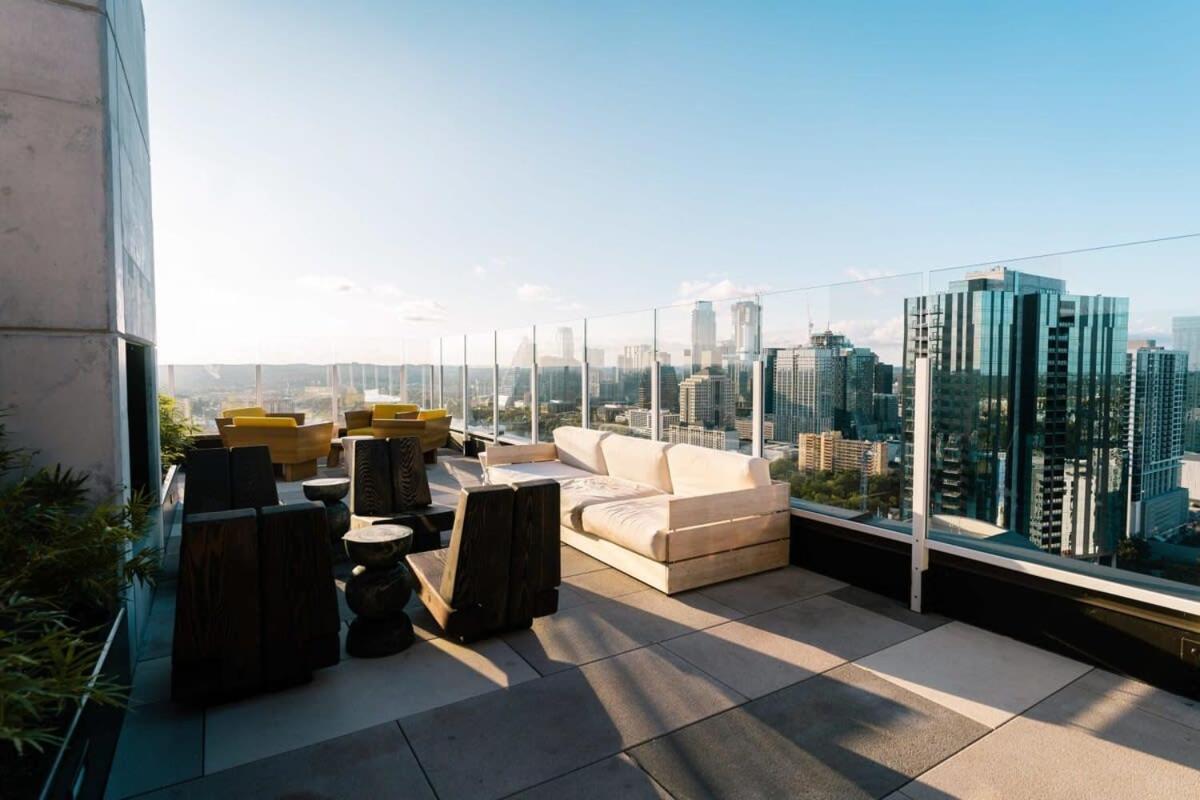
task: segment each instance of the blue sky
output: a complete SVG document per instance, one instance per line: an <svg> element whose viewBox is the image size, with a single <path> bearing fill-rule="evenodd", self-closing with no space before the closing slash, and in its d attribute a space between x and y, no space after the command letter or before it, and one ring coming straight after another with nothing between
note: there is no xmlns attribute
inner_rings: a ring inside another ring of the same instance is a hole
<svg viewBox="0 0 1200 800"><path fill-rule="evenodd" d="M377 357L401 340L567 319L755 290L777 290L1200 230L1200 49L1196 3L549 3L255 2L146 0L160 340L163 361ZM1194 285L1200 240L1047 261L1041 270L1069 277L1073 290L1129 295L1138 331L1161 332L1170 313L1200 313ZM832 321L849 320L862 297L873 338L885 338L893 304L866 290L837 289L835 301L781 297L766 307L795 328ZM920 280L894 279L887 290L919 286Z"/></svg>

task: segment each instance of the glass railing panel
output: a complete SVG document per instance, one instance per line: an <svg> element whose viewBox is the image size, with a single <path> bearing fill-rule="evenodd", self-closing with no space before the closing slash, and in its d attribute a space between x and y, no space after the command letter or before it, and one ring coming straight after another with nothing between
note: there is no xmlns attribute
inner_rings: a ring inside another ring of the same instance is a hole
<svg viewBox="0 0 1200 800"><path fill-rule="evenodd" d="M545 442L553 441L553 430L560 426L582 426L582 373L583 321L571 322L537 326L537 367L538 371L539 439Z"/></svg>
<svg viewBox="0 0 1200 800"><path fill-rule="evenodd" d="M493 436L495 389L495 334L490 331L484 333L467 335L467 415L469 431L484 436Z"/></svg>
<svg viewBox="0 0 1200 800"><path fill-rule="evenodd" d="M216 418L221 415L223 410L253 406L257 405L256 382L256 370L254 364L177 364L175 368L175 394L177 406L183 414L204 433L217 433Z"/></svg>
<svg viewBox="0 0 1200 800"><path fill-rule="evenodd" d="M673 443L688 443L713 449L751 453L753 425L753 375L755 362L761 355L761 304L756 296L726 300L697 299L688 303L657 309L656 354L659 366L660 429L662 440Z"/></svg>
<svg viewBox="0 0 1200 800"><path fill-rule="evenodd" d="M464 348L464 336L450 336L441 338L441 377L443 402L452 419L452 429L459 431L465 430L465 411L463 402Z"/></svg>
<svg viewBox="0 0 1200 800"><path fill-rule="evenodd" d="M534 332L531 326L498 331L496 335L496 358L499 380L496 390L496 398L500 427L497 435L503 440L521 443L532 442L532 411L534 399L532 393L532 378L534 355Z"/></svg>
<svg viewBox="0 0 1200 800"><path fill-rule="evenodd" d="M393 382L401 402L416 404L425 409L432 408L434 404L433 368L434 352L428 339L405 339L400 343L401 357L400 362L393 370Z"/></svg>
<svg viewBox="0 0 1200 800"><path fill-rule="evenodd" d="M1068 569L1080 564L1103 569L1112 579L1136 582L1131 572L1200 587L1200 545L1186 476L1195 461L1185 453L1199 444L1188 440L1188 419L1199 419L1200 303L1189 290L1200 255L1200 240L1195 237L977 264L929 272L925 292L906 301L905 364L926 355L931 361L930 513L932 536L977 547L1007 546L1007 553L1049 556ZM906 452L914 447L910 422L906 418ZM907 376L903 396L913 392Z"/></svg>
<svg viewBox="0 0 1200 800"><path fill-rule="evenodd" d="M771 461L771 475L790 484L792 498L817 510L826 507L852 513L857 518L904 522L903 475L900 466L901 445L896 374L902 352L904 296L923 287L920 273L879 278L795 291L764 294L761 299L764 425L764 456Z"/></svg>
<svg viewBox="0 0 1200 800"><path fill-rule="evenodd" d="M651 438L651 370L653 362L654 311L644 311L588 319L586 333L587 344L589 424L591 428L646 438Z"/></svg>

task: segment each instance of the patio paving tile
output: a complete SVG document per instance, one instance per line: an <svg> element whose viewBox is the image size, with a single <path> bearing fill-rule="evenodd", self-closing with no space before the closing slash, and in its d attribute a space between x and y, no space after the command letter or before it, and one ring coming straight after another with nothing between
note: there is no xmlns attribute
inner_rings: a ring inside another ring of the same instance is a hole
<svg viewBox="0 0 1200 800"><path fill-rule="evenodd" d="M607 565L596 559L571 547L563 545L561 549L561 575L564 579L573 576L586 572L607 569Z"/></svg>
<svg viewBox="0 0 1200 800"><path fill-rule="evenodd" d="M731 707L745 699L657 645L651 646L521 685L403 719L400 724L441 800L500 797L537 785L625 750L632 746Z"/></svg>
<svg viewBox="0 0 1200 800"><path fill-rule="evenodd" d="M588 603L559 611L553 615L535 619L531 628L507 634L504 639L543 675L558 671L730 621L741 615L704 596L692 593L671 598L651 588L643 591Z"/></svg>
<svg viewBox="0 0 1200 800"><path fill-rule="evenodd" d="M913 800L943 800L948 797L997 798L1030 796L1030 787L1036 787L1036 796L1084 800L1136 798L1140 800L1173 800L1200 796L1200 731L1131 703L1119 688L1099 695L1092 686L1078 680L902 789Z"/></svg>
<svg viewBox="0 0 1200 800"><path fill-rule="evenodd" d="M932 613L915 613L906 606L890 597L881 595L852 585L829 593L833 597L847 603L859 606L925 631L931 630L949 622L948 618Z"/></svg>
<svg viewBox="0 0 1200 800"><path fill-rule="evenodd" d="M1084 674L1090 669L1087 665L960 622L952 622L858 661L858 665L886 679L991 727L995 728Z"/></svg>
<svg viewBox="0 0 1200 800"><path fill-rule="evenodd" d="M154 659L144 660L137 663L129 698L129 703L131 707L166 701L170 699L171 689L171 658L167 656Z"/></svg>
<svg viewBox="0 0 1200 800"><path fill-rule="evenodd" d="M149 800L206 800L211 797L226 800L298 800L302 798L410 798L414 800L434 800L434 796L397 723L390 722L303 748L170 787L145 796Z"/></svg>
<svg viewBox="0 0 1200 800"><path fill-rule="evenodd" d="M670 795L660 786L627 755L623 753L512 796L516 800L559 800L564 797L573 800L609 800L614 797L623 800L671 800Z"/></svg>
<svg viewBox="0 0 1200 800"><path fill-rule="evenodd" d="M203 773L204 711L175 705L167 701L142 705L128 710L122 727L105 794L105 798L122 798L198 777Z"/></svg>
<svg viewBox="0 0 1200 800"><path fill-rule="evenodd" d="M673 796L691 798L879 798L898 789L912 778L986 733L988 728L852 665L846 665L630 750L633 758Z"/></svg>
<svg viewBox="0 0 1200 800"><path fill-rule="evenodd" d="M745 614L755 614L796 601L842 588L848 585L827 576L790 566L779 569L702 588L695 591Z"/></svg>
<svg viewBox="0 0 1200 800"><path fill-rule="evenodd" d="M921 633L919 629L821 594L812 598L665 642L664 646L748 697L759 697Z"/></svg>
<svg viewBox="0 0 1200 800"><path fill-rule="evenodd" d="M1200 730L1200 701L1179 696L1136 680L1119 676L1101 669L1094 669L1071 686L1097 694L1107 695L1114 703L1129 703L1143 710L1166 718L1196 730Z"/></svg>
<svg viewBox="0 0 1200 800"><path fill-rule="evenodd" d="M533 669L500 640L489 640L464 648L441 638L417 643L402 653L381 659L344 658L338 666L316 671L312 683L208 709L206 720L205 773L210 773L312 744L537 677Z"/></svg>
<svg viewBox="0 0 1200 800"><path fill-rule="evenodd" d="M139 660L149 660L171 655L173 638L176 601L175 584L173 580L157 587L154 602L143 634L143 638L138 653Z"/></svg>
<svg viewBox="0 0 1200 800"><path fill-rule="evenodd" d="M616 597L648 589L645 584L615 569L607 568L578 574L563 578L564 584L592 599Z"/></svg>

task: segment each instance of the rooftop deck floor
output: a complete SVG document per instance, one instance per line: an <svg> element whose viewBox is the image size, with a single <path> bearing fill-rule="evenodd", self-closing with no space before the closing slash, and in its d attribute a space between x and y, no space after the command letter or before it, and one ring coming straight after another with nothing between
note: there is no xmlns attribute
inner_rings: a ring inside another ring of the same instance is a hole
<svg viewBox="0 0 1200 800"><path fill-rule="evenodd" d="M176 706L169 701L170 637L175 604L168 579L154 608L109 786L108 797L251 798L586 798L811 797L916 800L993 797L1166 798L1200 797L1200 704L965 624L911 612L893 601L794 566L669 598L571 548L564 548L560 610L526 630L464 647L448 642L415 599L409 610L421 640L402 654L378 660L349 659L316 673L312 684L201 710ZM478 481L478 462L450 455L429 473L434 492L446 503L462 484ZM280 484L285 498L298 496L298 484Z"/></svg>

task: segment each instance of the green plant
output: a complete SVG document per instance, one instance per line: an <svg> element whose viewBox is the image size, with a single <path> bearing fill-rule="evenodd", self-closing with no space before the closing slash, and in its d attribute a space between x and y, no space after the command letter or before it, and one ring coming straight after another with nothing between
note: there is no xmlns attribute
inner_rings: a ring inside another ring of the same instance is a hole
<svg viewBox="0 0 1200 800"><path fill-rule="evenodd" d="M61 611L14 591L11 584L0 585L0 746L8 748L19 760L30 749L40 752L59 741L58 731L65 715L82 698L105 705L117 705L125 699L120 687L93 674L103 643L72 627L70 619Z"/></svg>
<svg viewBox="0 0 1200 800"><path fill-rule="evenodd" d="M158 395L159 413L159 429L161 458L164 471L170 465L183 463L188 450L192 445L194 437L199 431L199 427L185 417L174 399L165 395Z"/></svg>

